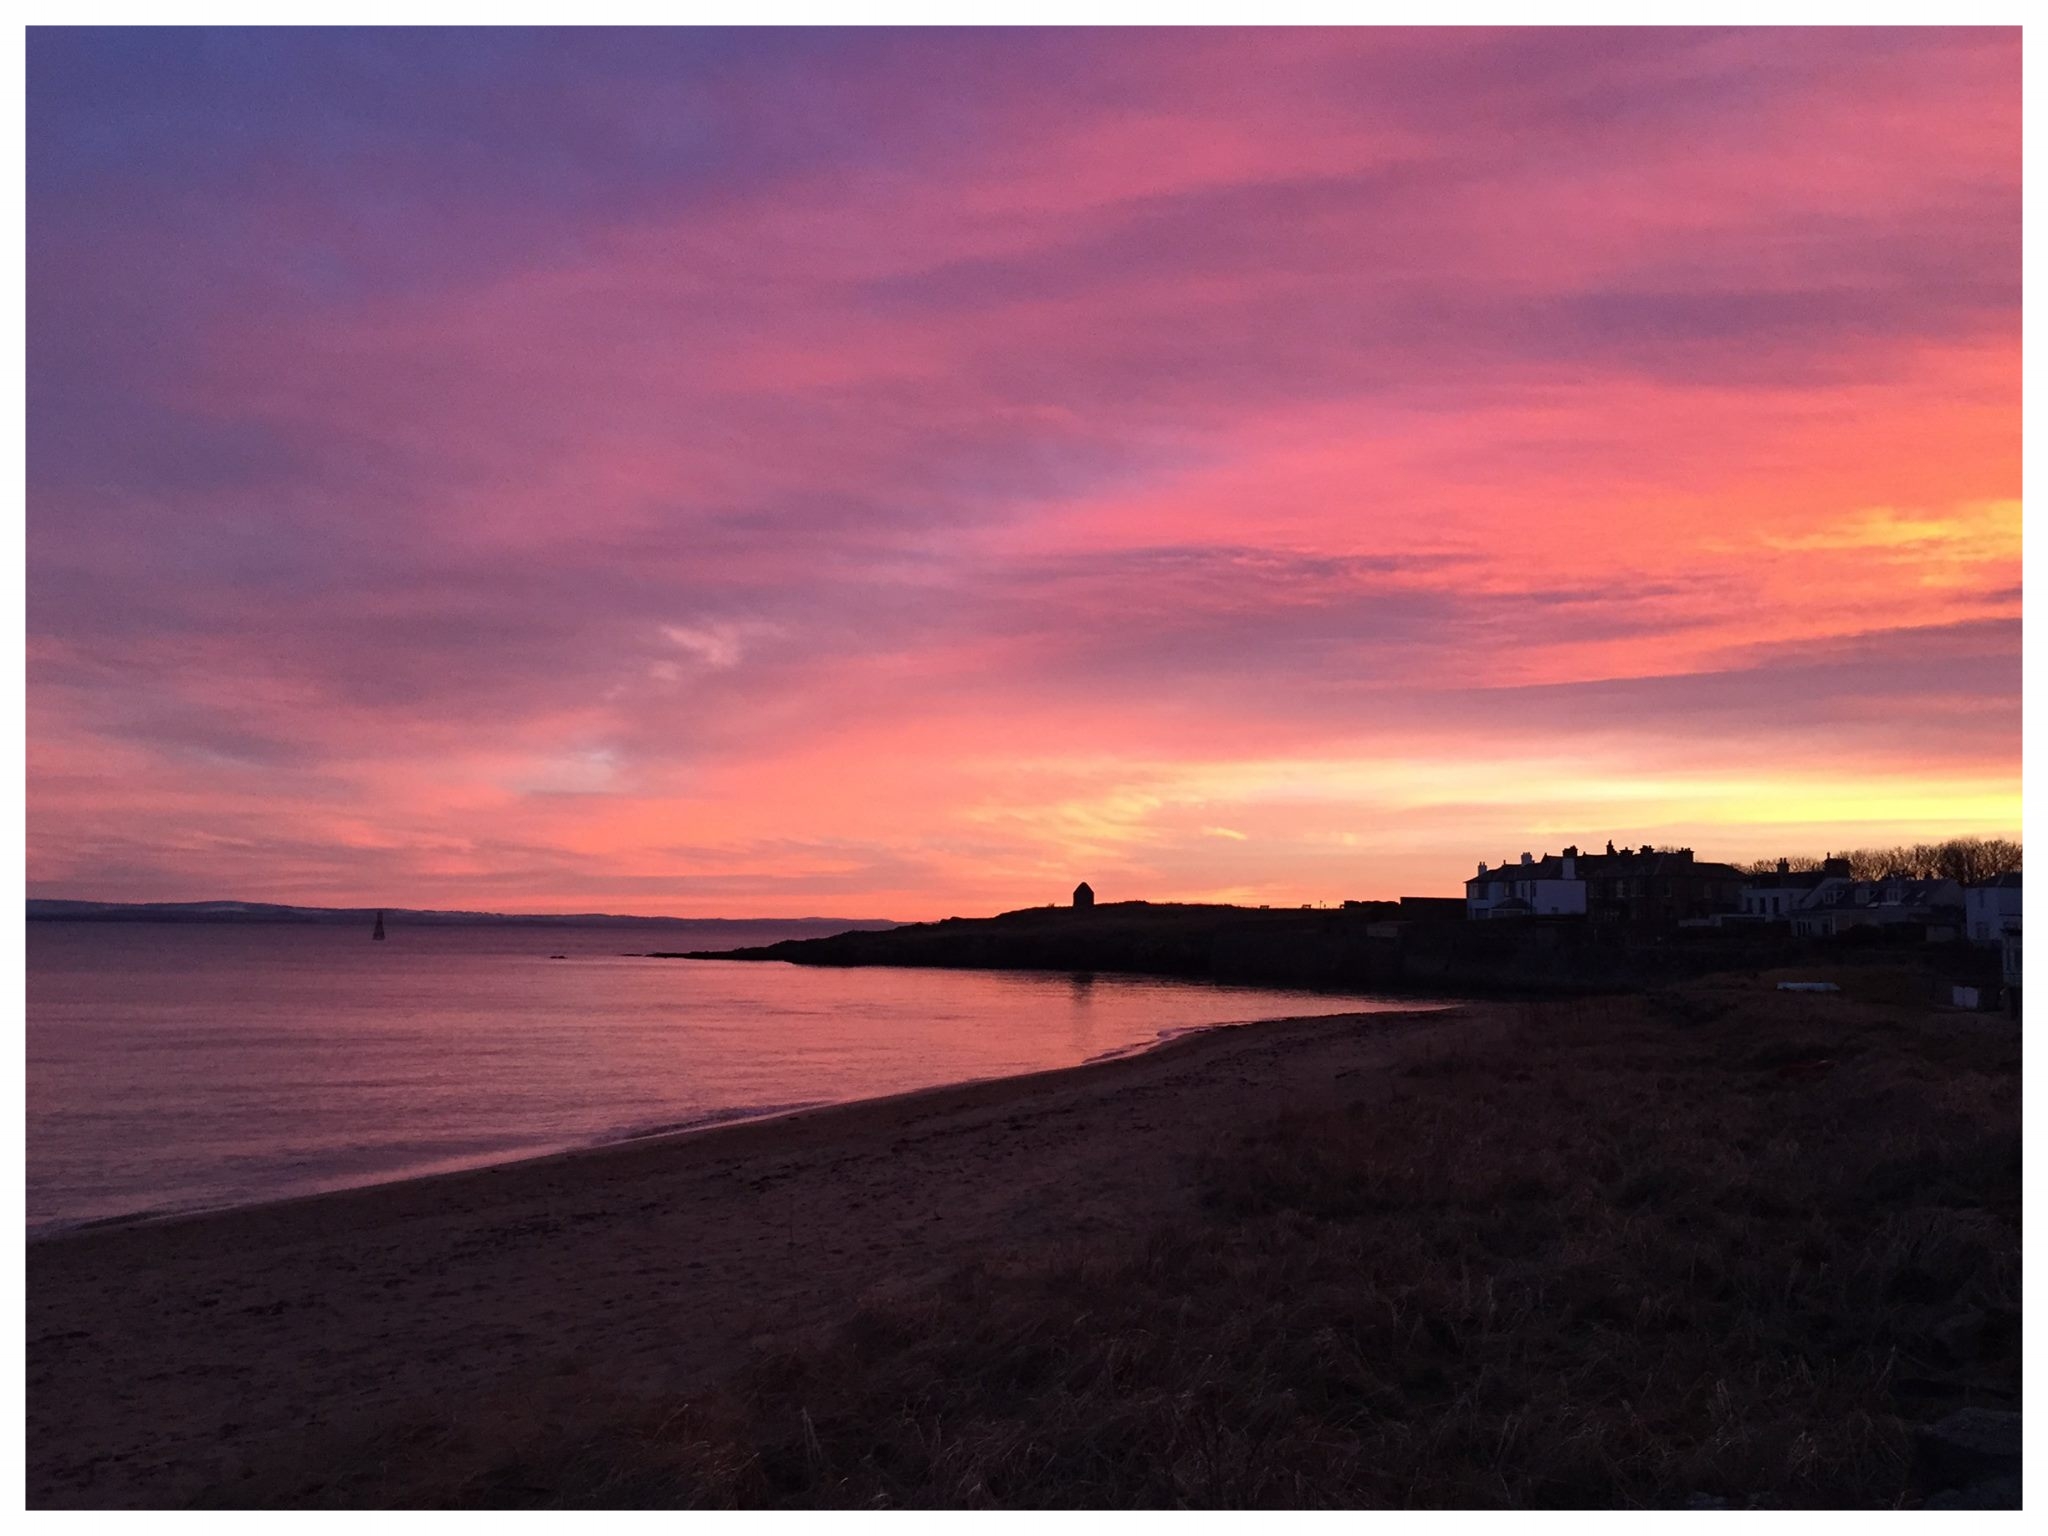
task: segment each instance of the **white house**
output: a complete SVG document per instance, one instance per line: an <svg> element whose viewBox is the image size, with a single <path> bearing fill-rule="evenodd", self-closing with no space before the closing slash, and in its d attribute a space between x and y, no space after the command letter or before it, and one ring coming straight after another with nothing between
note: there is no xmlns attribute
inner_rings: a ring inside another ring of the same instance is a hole
<svg viewBox="0 0 2048 1536"><path fill-rule="evenodd" d="M1971 943L1986 947L1997 947L2008 930L2017 931L2021 925L2021 873L2014 872L1999 877L1988 885L1968 887L1963 893L1965 910L1965 934Z"/></svg>
<svg viewBox="0 0 2048 1536"><path fill-rule="evenodd" d="M1531 916L1584 916L1587 911L1587 882L1578 871L1578 848L1570 847L1561 856L1544 855L1540 860L1525 852L1517 864L1505 864L1491 870L1482 862L1475 877L1467 880L1467 918L1492 919Z"/></svg>

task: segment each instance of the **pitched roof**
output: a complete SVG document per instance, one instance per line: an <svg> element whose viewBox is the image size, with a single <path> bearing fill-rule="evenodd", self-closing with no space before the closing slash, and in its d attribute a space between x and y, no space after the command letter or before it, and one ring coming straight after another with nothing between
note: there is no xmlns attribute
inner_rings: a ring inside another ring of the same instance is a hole
<svg viewBox="0 0 2048 1536"><path fill-rule="evenodd" d="M1563 879L1561 856L1547 855L1528 864L1510 861L1488 870L1483 877L1476 875L1466 880L1468 885L1476 882L1515 879ZM1581 868L1575 873L1582 876L1585 859L1581 858Z"/></svg>

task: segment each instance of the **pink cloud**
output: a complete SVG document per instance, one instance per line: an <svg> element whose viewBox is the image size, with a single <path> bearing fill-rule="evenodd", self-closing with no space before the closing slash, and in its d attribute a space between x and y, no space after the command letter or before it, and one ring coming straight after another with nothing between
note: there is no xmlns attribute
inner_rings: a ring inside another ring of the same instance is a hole
<svg viewBox="0 0 2048 1536"><path fill-rule="evenodd" d="M874 38L858 56L750 55L685 104L575 71L532 98L581 157L558 206L470 192L447 145L363 132L381 178L307 178L303 150L278 149L234 192L168 175L141 203L178 241L96 242L90 175L43 179L32 258L31 483L31 887L84 894L207 894L505 905L814 910L824 896L904 917L1039 898L1083 858L1150 894L1383 895L1442 884L1522 823L1636 817L1615 835L1751 843L1828 826L1814 779L1850 747L1887 788L1846 807L1842 832L2017 817L2018 355L2017 34L1513 34L1259 33L1034 36L1010 59L940 38ZM402 281L384 271L373 189L410 178L445 193L409 206L438 232ZM749 169L689 184L601 169L663 145L664 124ZM99 329L96 294L151 293L177 348ZM541 132L495 100L475 109L510 134ZM800 95L809 117L765 111L772 90ZM194 216L219 202L223 258Z"/></svg>

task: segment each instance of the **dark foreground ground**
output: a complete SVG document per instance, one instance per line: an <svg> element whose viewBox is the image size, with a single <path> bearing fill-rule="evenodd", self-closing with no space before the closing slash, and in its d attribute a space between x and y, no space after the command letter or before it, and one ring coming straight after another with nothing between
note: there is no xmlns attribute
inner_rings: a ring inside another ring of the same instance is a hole
<svg viewBox="0 0 2048 1536"><path fill-rule="evenodd" d="M837 1110L667 1143L30 1248L28 1485L32 1503L1633 1506L1912 1505L2000 1470L1923 1434L1960 1408L2019 1409L2019 1047L2014 1023L1928 1009L1916 977L1862 969L1839 997L1778 994L1765 977L1715 978L1645 997L1474 1007L1430 1021L1312 1020L1228 1030L1129 1061Z"/></svg>

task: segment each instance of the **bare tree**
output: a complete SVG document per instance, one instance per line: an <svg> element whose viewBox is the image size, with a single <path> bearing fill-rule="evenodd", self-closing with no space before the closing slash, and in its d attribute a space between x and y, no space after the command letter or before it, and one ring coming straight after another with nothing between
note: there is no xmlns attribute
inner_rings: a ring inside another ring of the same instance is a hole
<svg viewBox="0 0 2048 1536"><path fill-rule="evenodd" d="M2005 839L1964 838L1952 840L1939 846L1938 875L1966 885L1985 884L2003 874L2019 871L2021 865L2021 844Z"/></svg>
<svg viewBox="0 0 2048 1536"><path fill-rule="evenodd" d="M2015 839L1992 838L1983 840L1985 853L1997 875L2022 872L2023 860L2023 850L2021 842Z"/></svg>
<svg viewBox="0 0 2048 1536"><path fill-rule="evenodd" d="M1849 850L1830 856L1848 861L1850 877L1860 881L1876 881L1891 877L1918 879L1952 879L1963 885L1982 884L2022 868L2022 843L2001 838L1958 838L1939 843L1926 842ZM1759 859L1739 867L1752 878L1764 878L1777 873L1777 859ZM1786 859L1790 872L1807 872L1822 869L1823 860L1804 854Z"/></svg>

